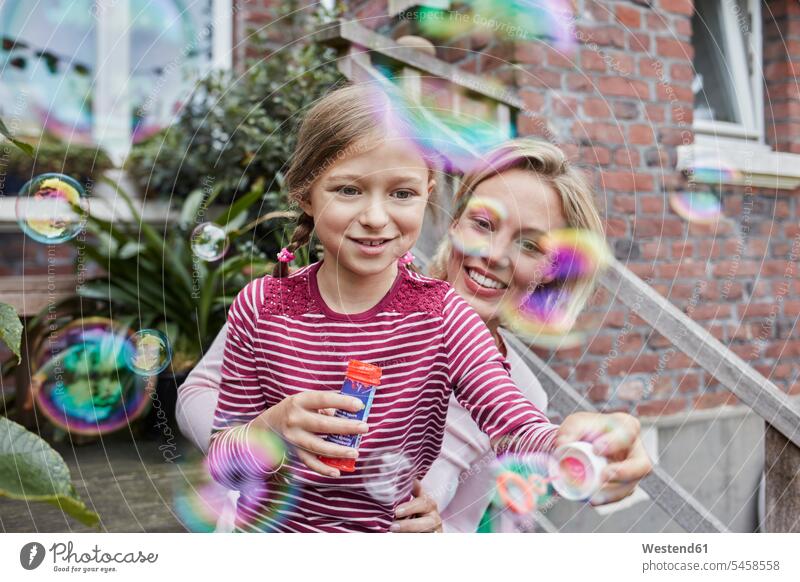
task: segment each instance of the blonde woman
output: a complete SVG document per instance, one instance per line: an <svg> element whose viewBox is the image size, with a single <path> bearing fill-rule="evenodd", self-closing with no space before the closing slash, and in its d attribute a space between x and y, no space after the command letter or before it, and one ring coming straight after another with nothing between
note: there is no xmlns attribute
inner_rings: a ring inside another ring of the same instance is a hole
<svg viewBox="0 0 800 582"><path fill-rule="evenodd" d="M509 293L516 294L536 286L555 284L541 275L544 258L535 241L551 229L570 227L587 229L602 235L602 227L590 189L559 148L541 141L522 139L508 142L487 155L481 168L465 176L454 201L457 210L450 227L450 236L442 242L430 268L431 275L448 281L483 319L509 363L514 382L541 411L546 411L547 397L533 374L514 352L507 350L502 338L501 300ZM412 501L398 506L392 530L401 532L438 531L475 531L492 494L492 478L488 465L494 454L488 437L483 434L464 408L451 398L440 458L434 461ZM595 450L609 459L602 489L591 499L592 504L603 504L625 498L652 468L639 436L639 421L623 413L609 414L576 413L566 418L560 427L557 445L598 434L605 435L594 440ZM224 327L207 353L179 390L177 418L182 432L203 450L207 449L217 397L226 331ZM490 226L480 221L485 220L464 211L471 196L495 200L510 210L506 219ZM450 238L469 238L471 229L492 228L491 249L479 257L465 255L451 245ZM586 300L594 285L590 281L571 291ZM230 525L221 524L219 529L226 530Z"/></svg>

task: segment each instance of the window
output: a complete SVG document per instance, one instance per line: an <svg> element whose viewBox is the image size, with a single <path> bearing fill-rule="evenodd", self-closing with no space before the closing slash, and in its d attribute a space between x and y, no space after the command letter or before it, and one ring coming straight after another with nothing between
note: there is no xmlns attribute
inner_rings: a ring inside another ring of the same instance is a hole
<svg viewBox="0 0 800 582"><path fill-rule="evenodd" d="M0 104L12 104L20 94L26 99L20 115L20 127L23 132L38 135L43 129L71 142L98 143L116 157L124 155L132 143L142 140L170 123L195 80L213 68L230 68L232 0L37 0L6 0L0 7Z"/></svg>
<svg viewBox="0 0 800 582"><path fill-rule="evenodd" d="M763 121L761 28L761 10L759 0L696 0L692 23L695 75L693 89L695 94L694 113L694 129L702 141L702 134L755 140L760 143L764 141Z"/></svg>

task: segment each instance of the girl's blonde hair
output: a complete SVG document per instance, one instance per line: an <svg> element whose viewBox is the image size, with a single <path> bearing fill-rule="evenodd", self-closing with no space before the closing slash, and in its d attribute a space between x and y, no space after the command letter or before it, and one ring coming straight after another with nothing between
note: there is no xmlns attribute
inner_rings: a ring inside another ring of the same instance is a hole
<svg viewBox="0 0 800 582"><path fill-rule="evenodd" d="M398 112L398 97L388 95L386 87L369 82L345 85L331 92L317 102L306 115L299 129L296 146L288 169L285 176L285 182L290 202L295 203L309 200L311 188L315 181L336 163L354 154L362 153L375 147L376 143L392 132L407 136L414 134L407 124L414 112L408 111ZM309 242L314 228L313 217L300 210L296 225L286 248L292 253ZM278 262L273 271L275 278L288 276L288 263ZM419 149L432 173L436 166L436 158Z"/></svg>
<svg viewBox="0 0 800 582"><path fill-rule="evenodd" d="M458 220L478 185L490 178L512 169L522 169L534 173L546 184L552 187L561 199L561 205L568 227L587 230L604 239L604 231L593 193L583 174L569 163L563 151L549 142L528 138L518 138L506 142L492 151L484 157L484 163L471 172L465 174L453 201L455 210L452 222ZM574 320L590 298L597 283L595 278L574 283L570 288L572 299L568 315ZM429 270L430 276L446 280L448 261L453 249L449 236L445 236L434 255Z"/></svg>

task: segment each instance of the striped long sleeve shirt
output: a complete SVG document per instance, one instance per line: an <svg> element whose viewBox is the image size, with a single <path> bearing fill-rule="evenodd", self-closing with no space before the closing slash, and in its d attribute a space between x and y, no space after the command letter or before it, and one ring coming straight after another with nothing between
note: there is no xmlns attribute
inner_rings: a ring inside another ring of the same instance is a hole
<svg viewBox="0 0 800 582"><path fill-rule="evenodd" d="M228 313L228 334L223 357L222 376L208 453L209 468L214 479L229 488L240 490L236 521L236 531L336 532L357 531L388 531L396 506L410 499L413 478L422 479L440 452L451 392L500 451L535 452L553 450L557 428L513 385L507 364L482 320L448 283L419 275L401 267L390 291L371 310L358 314L338 314L325 305L316 282L320 261L285 278L262 277L248 284L236 297ZM340 391L348 361L354 359L381 366L382 374L367 421L370 430L362 437L355 472L332 478L312 472L290 452L278 471L249 449L251 422L263 411L291 395L310 390Z"/></svg>

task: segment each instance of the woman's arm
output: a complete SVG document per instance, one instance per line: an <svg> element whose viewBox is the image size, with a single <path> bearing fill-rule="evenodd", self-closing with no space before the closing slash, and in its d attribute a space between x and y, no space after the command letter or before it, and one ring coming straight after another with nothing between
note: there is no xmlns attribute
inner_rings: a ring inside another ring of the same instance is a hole
<svg viewBox="0 0 800 582"><path fill-rule="evenodd" d="M219 387L221 380L221 369L228 328L227 322L222 328L205 354L178 389L176 409L176 419L182 434L191 440L203 453L207 452L210 438L213 419L219 393Z"/></svg>

